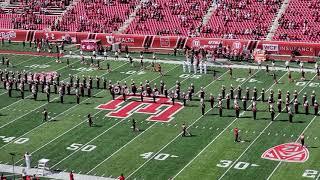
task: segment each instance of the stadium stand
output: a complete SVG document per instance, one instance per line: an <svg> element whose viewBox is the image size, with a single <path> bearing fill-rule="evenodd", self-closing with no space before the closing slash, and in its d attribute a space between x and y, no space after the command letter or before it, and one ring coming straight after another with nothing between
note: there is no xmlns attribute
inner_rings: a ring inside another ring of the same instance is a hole
<svg viewBox="0 0 320 180"><path fill-rule="evenodd" d="M320 42L320 0L291 0L289 5L285 12L279 21L279 26L273 39L276 40L295 41Z"/></svg>
<svg viewBox="0 0 320 180"><path fill-rule="evenodd" d="M287 41L297 41L320 42L320 0L291 0L288 7L283 9L283 13L279 13L282 4L286 4L284 0L170 0L64 0L0 0L0 29L50 30L53 31L60 31L106 33L119 32L127 34L174 36L183 36L213 38L236 39L261 40L266 39L269 32L269 39ZM276 27L272 32L271 38L269 31L272 26ZM274 21L278 13L278 17L275 24Z"/></svg>
<svg viewBox="0 0 320 180"><path fill-rule="evenodd" d="M202 32L204 37L212 37L230 39L261 39L265 38L272 23L272 21L281 5L282 1L280 0L275 0L271 1L265 0L262 1L248 0L232 1L234 0L222 0L217 4L217 8L212 16L207 25L202 28Z"/></svg>
<svg viewBox="0 0 320 180"><path fill-rule="evenodd" d="M107 33L119 30L118 29L128 17L133 10L137 2L133 1L123 0L119 1L113 0L104 0L106 1L98 0L80 0L72 9L65 13L62 19L54 29L56 30L65 31L89 32L100 33Z"/></svg>
<svg viewBox="0 0 320 180"><path fill-rule="evenodd" d="M202 18L205 14L211 4L211 1L207 0L200 1L196 0L176 0L164 1L157 0L153 1L146 1L142 3L141 9L137 12L137 16L133 22L132 22L127 30L127 33L134 34L146 34L169 35L180 35L189 36L198 35L202 26Z"/></svg>

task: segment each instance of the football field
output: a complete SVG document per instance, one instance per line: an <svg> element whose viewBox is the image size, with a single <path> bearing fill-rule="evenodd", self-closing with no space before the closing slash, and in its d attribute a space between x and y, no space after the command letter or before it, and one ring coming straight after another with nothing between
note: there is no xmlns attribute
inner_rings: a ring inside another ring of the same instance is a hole
<svg viewBox="0 0 320 180"><path fill-rule="evenodd" d="M306 73L306 80L302 80L298 65L291 63L293 83L288 81L288 71L278 68L268 73L263 69L259 69L253 64L240 64L252 68L252 74L248 74L248 68L240 68L235 64L233 68L233 74L231 78L227 67L219 67L220 63L232 67L233 62L221 62L208 67L207 74L183 72L182 65L171 57L166 63L164 58L160 63L163 71L163 76L151 69L151 61L146 61L142 70L138 59L133 66L123 58L116 60L112 57L100 63L101 69L81 64L79 58L70 58L70 67L66 63L66 58L62 58L62 63L56 63L54 58L48 57L10 54L5 56L9 58L12 65L8 68L0 64L1 70L41 73L61 73L60 81L70 82L70 75L81 77L93 77L92 97L81 97L80 104L77 104L75 95L65 95L64 103L60 103L59 94L52 93L49 104L45 93L39 93L37 101L33 100L31 92L25 90L25 99L21 99L19 90L14 90L11 98L0 82L0 164L12 165L10 153L16 153L15 166L25 166L23 156L27 152L32 154L32 166L36 167L40 159L49 159L50 170L65 172L72 171L76 174L116 178L122 173L127 179L148 180L163 180L171 178L184 180L211 179L320 179L320 130L320 117L315 115L312 105L309 109L310 113L306 116L302 104L303 96L305 92L310 105L313 90L317 101L320 96L320 82L313 69L313 64L306 66L311 68ZM122 101L122 96L117 96L113 101L108 89L103 89L102 82L98 90L95 77L105 78L113 83L127 84L130 90L132 81L138 86L148 80L153 89L155 82L159 89L161 80L165 83L169 92L175 89L176 81L180 82L182 92L186 92L192 83L195 87L194 98L184 106L181 100L172 105L171 99L157 97L156 103L146 96L143 104L138 96L128 95L126 101ZM228 95L231 84L235 89L241 85L243 96L248 86L251 100L253 87L258 90L257 119L253 120L250 101L248 99L248 109L244 110L240 99L240 117L236 118L232 100L230 109L226 109L225 98L223 102L223 114L220 118L216 100L213 110L210 108L209 97L211 93L217 99L223 85ZM275 102L275 120L271 121L268 102L261 102L261 91L264 87L267 100L272 89L276 100L280 88L282 92L282 113L278 112ZM285 109L285 101L287 90L290 94L292 104L294 89L299 93L299 114L294 114L293 123L288 122L288 115ZM201 114L199 93L200 87L204 87L206 104L205 115ZM181 137L182 124L187 125L192 136ZM234 142L233 128L240 128L240 142ZM298 146L300 134L305 135L306 147ZM42 122L44 107L49 111L49 121ZM89 112L93 117L94 127L88 127L87 116ZM136 119L138 131L132 131L132 119ZM272 72L275 73L279 83L274 83ZM105 70L109 62L112 71ZM217 71L217 78L213 79L213 71Z"/></svg>

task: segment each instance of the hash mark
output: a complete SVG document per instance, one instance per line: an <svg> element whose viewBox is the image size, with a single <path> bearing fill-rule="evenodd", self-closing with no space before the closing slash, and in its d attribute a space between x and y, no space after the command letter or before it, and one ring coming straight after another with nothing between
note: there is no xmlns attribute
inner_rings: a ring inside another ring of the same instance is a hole
<svg viewBox="0 0 320 180"><path fill-rule="evenodd" d="M174 125L177 126L177 124Z"/></svg>
<svg viewBox="0 0 320 180"><path fill-rule="evenodd" d="M286 134L283 134L283 136L286 136Z"/></svg>
<svg viewBox="0 0 320 180"><path fill-rule="evenodd" d="M104 177L106 175L104 174L101 176Z"/></svg>
<svg viewBox="0 0 320 180"><path fill-rule="evenodd" d="M66 172L68 170L66 169L63 171Z"/></svg>
<svg viewBox="0 0 320 180"><path fill-rule="evenodd" d="M198 128L198 126L197 126L194 128Z"/></svg>
<svg viewBox="0 0 320 180"><path fill-rule="evenodd" d="M78 174L79 174L83 171L79 171Z"/></svg>
<svg viewBox="0 0 320 180"><path fill-rule="evenodd" d="M307 139L309 139L309 136L307 136Z"/></svg>
<svg viewBox="0 0 320 180"><path fill-rule="evenodd" d="M277 136L278 136L278 133L274 134Z"/></svg>
<svg viewBox="0 0 320 180"><path fill-rule="evenodd" d="M219 130L219 128L218 128L215 130Z"/></svg>
<svg viewBox="0 0 320 180"><path fill-rule="evenodd" d="M317 137L316 137L313 139L317 139Z"/></svg>
<svg viewBox="0 0 320 180"><path fill-rule="evenodd" d="M205 127L204 127L201 129L205 129Z"/></svg>
<svg viewBox="0 0 320 180"><path fill-rule="evenodd" d="M248 133L248 131L247 131L244 133Z"/></svg>
<svg viewBox="0 0 320 180"><path fill-rule="evenodd" d="M290 136L293 137L293 134Z"/></svg>
<svg viewBox="0 0 320 180"><path fill-rule="evenodd" d="M253 131L253 134L255 134L255 131Z"/></svg>
<svg viewBox="0 0 320 180"><path fill-rule="evenodd" d="M270 135L270 132L267 134Z"/></svg>
<svg viewBox="0 0 320 180"><path fill-rule="evenodd" d="M208 129L212 129L212 127L211 127Z"/></svg>

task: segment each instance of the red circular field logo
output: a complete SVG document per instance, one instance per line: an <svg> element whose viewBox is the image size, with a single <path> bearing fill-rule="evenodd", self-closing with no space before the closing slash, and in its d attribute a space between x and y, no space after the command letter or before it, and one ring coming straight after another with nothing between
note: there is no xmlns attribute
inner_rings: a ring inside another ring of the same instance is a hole
<svg viewBox="0 0 320 180"><path fill-rule="evenodd" d="M303 162L307 161L309 157L309 153L308 149L302 146L298 143L286 143L271 148L266 151L262 154L261 158L275 161L294 162Z"/></svg>

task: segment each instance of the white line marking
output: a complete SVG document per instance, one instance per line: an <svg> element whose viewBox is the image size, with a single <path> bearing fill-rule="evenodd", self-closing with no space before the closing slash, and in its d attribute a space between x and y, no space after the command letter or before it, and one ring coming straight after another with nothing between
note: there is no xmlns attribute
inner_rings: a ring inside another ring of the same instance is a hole
<svg viewBox="0 0 320 180"><path fill-rule="evenodd" d="M280 161L271 173L268 177L267 180L269 180L275 172L279 167L281 165L282 161ZM318 116L314 116L313 118L307 126L302 132L301 135L306 131L316 118ZM295 142L297 142L298 141L300 136L299 136Z"/></svg>
<svg viewBox="0 0 320 180"><path fill-rule="evenodd" d="M144 131L135 137L120 148L116 151L113 153L108 157L102 161L93 168L86 173L88 174L90 173L97 168L99 166L112 157L117 153L127 146L136 139L149 129L153 127L156 123L155 123L150 126Z"/></svg>
<svg viewBox="0 0 320 180"><path fill-rule="evenodd" d="M220 176L219 180L223 178L227 173L238 161L251 147L258 139L262 134L261 132L250 144L242 153L232 164L224 173L222 176ZM316 76L316 75L307 83L306 84L298 93L299 95L308 85ZM264 129L262 132L264 132L273 122L272 120ZM280 114L280 113L274 118L276 119ZM278 134L277 132L276 136ZM293 101L292 99L291 102ZM283 110L285 109L284 107Z"/></svg>
<svg viewBox="0 0 320 180"><path fill-rule="evenodd" d="M175 178L185 169L199 156L215 141L217 137L221 135L223 132L227 130L228 126L215 138L204 148L190 161L173 177L173 179ZM276 83L273 83L266 92L268 92L275 84ZM287 73L284 73L282 77L279 80L283 78ZM231 126L236 119L232 122L230 122L232 123L228 125ZM230 132L234 131L231 128ZM259 99L261 96L258 98Z"/></svg>
<svg viewBox="0 0 320 180"><path fill-rule="evenodd" d="M179 137L181 136L181 133L178 134L178 135L165 145L156 153L151 157L135 170L130 174L126 177L129 178L136 172L140 169L152 159L165 148L169 145ZM258 71L257 71L251 76L241 83L240 85L244 84L246 82L252 77L260 71L259 69ZM192 126L203 117L202 115L192 123L188 128L190 128ZM236 117L235 120L230 123L227 127L227 128L233 124L237 119ZM225 128L226 129L222 131L215 139L217 138L227 129ZM210 111L212 110L210 108L209 110L204 113L206 114ZM227 70L224 74L228 72Z"/></svg>

